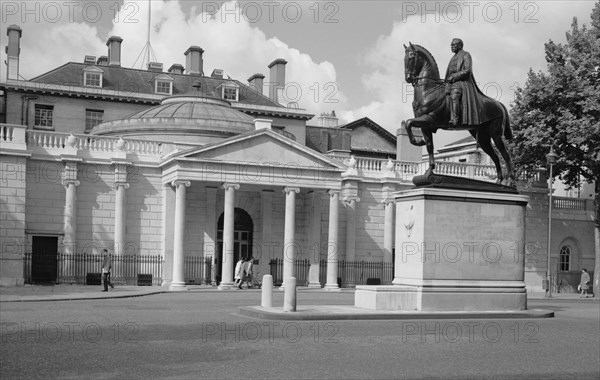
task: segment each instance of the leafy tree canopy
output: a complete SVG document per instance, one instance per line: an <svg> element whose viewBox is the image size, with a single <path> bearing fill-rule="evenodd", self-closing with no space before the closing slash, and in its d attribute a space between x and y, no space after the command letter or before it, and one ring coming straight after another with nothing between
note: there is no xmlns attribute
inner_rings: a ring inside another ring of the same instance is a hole
<svg viewBox="0 0 600 380"><path fill-rule="evenodd" d="M600 187L600 0L595 6L591 14L591 24L580 26L575 17L570 30L566 34L566 44L558 44L550 40L545 46L547 73L529 71L527 81L523 88L518 88L511 113L514 136L511 147L516 166L521 169L533 169L546 166L546 155L552 147L558 156L554 172L571 188L580 186L582 182L595 182L597 216L598 216Z"/></svg>

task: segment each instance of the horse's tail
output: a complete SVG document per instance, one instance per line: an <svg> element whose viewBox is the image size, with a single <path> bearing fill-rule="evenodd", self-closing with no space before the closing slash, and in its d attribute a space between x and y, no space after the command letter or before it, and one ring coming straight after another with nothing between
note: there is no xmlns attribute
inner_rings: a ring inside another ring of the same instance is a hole
<svg viewBox="0 0 600 380"><path fill-rule="evenodd" d="M499 102L502 108L503 112L503 133L504 137L508 140L512 140L513 136L510 123L510 117L509 113L504 105L500 102Z"/></svg>

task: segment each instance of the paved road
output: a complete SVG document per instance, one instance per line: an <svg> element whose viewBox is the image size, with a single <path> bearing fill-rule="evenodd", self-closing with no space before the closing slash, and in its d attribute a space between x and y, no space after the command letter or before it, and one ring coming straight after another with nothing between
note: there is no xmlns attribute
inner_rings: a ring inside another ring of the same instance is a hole
<svg viewBox="0 0 600 380"><path fill-rule="evenodd" d="M259 304L260 292L188 292L184 294L161 294L138 298L48 302L2 303L0 312L1 326L0 365L2 378L252 378L362 379L367 378L497 378L575 378L594 379L600 377L600 312L598 302L570 300L529 300L529 307L552 309L557 313L553 319L477 320L354 321L286 322L253 320L235 315L237 306ZM319 292L298 294L298 304L353 304L353 293L332 294ZM275 304L282 304L282 294L275 293Z"/></svg>

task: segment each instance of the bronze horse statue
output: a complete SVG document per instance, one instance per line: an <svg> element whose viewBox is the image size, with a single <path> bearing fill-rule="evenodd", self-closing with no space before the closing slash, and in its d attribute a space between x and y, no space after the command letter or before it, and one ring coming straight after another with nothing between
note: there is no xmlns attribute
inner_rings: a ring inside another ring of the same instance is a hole
<svg viewBox="0 0 600 380"><path fill-rule="evenodd" d="M455 127L449 127L450 113L450 101L446 93L446 82L440 78L438 67L432 55L424 47L410 43L408 47L405 46L405 80L414 86L414 100L412 104L415 117L402 122L402 126L406 128L411 144L418 146L426 145L429 158L429 168L426 174L432 174L435 168L433 135L438 129L451 130L468 130L482 148L491 158L495 165L497 174L497 183L512 187L516 186L512 162L504 142L504 138L510 140L512 136L508 111L503 104L485 95L477 88L483 110L489 116L487 121L479 125L459 125ZM492 145L492 140L503 158L506 165L506 175L503 174L502 167L498 156ZM423 138L413 136L412 128L421 128Z"/></svg>

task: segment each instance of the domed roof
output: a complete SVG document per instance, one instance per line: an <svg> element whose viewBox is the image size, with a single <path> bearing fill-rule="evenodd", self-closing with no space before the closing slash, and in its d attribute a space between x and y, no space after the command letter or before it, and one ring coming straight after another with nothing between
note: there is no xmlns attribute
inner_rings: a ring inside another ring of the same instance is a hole
<svg viewBox="0 0 600 380"><path fill-rule="evenodd" d="M160 105L136 113L125 118L126 119L163 118L203 119L237 122L238 123L247 123L254 125L254 118L232 108L229 102L224 100L212 98L184 95L165 98Z"/></svg>
<svg viewBox="0 0 600 380"><path fill-rule="evenodd" d="M254 130L254 118L240 111L233 109L228 101L212 97L193 95L182 95L165 98L159 105L138 112L120 120L102 123L94 127L91 134L100 135L134 136L138 138L168 141L179 140L199 142L210 142L219 137L224 138L234 135Z"/></svg>

